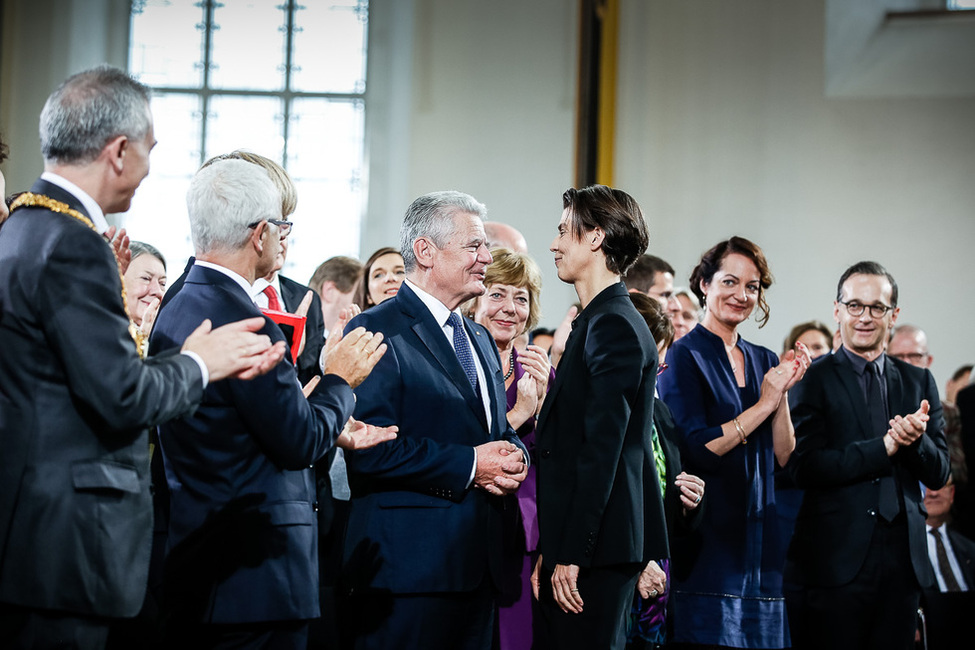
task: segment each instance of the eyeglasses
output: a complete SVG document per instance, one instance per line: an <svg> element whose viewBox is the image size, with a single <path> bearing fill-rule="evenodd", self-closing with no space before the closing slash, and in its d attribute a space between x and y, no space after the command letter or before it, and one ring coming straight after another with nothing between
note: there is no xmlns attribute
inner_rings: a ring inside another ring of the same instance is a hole
<svg viewBox="0 0 975 650"><path fill-rule="evenodd" d="M905 362L913 364L919 363L928 357L928 353L911 352L909 353L889 354L893 357Z"/></svg>
<svg viewBox="0 0 975 650"><path fill-rule="evenodd" d="M862 315L867 308L872 318L879 319L886 315L893 307L881 304L865 305L856 301L845 302L840 300L839 303L844 305L846 309L851 316L858 317Z"/></svg>
<svg viewBox="0 0 975 650"><path fill-rule="evenodd" d="M256 228L261 223L265 221L275 225L279 228L279 233L282 238L287 237L290 233L293 226L293 222L284 220L274 219L263 219L252 223L247 226L249 228Z"/></svg>

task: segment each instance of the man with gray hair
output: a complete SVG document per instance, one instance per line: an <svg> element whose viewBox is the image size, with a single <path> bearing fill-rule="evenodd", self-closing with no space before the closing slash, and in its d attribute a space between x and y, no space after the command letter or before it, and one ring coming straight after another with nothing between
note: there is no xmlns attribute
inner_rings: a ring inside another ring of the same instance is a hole
<svg viewBox="0 0 975 650"><path fill-rule="evenodd" d="M160 426L159 439L171 494L167 557L163 574L163 598L167 611L167 645L174 647L222 647L232 639L237 647L304 647L308 620L319 616L315 482L312 465L335 444L347 449L370 446L391 438L396 430L354 424L342 433L355 405L352 389L368 375L385 350L381 337L357 328L343 337L340 331L331 338L324 357L324 376L303 395L294 366L284 362L254 381L231 380L207 389L204 402L195 412ZM241 160L220 160L198 171L186 195L196 258L183 287L157 319L150 342L150 353L180 344L204 316L217 323L261 315L253 301L254 283L273 269L281 247L280 195L263 168ZM261 331L275 341L284 341L284 333L268 318Z"/></svg>
<svg viewBox="0 0 975 650"><path fill-rule="evenodd" d="M49 97L41 115L40 136L46 168L41 178L12 204L12 214L0 227L0 438L0 637L5 648L103 648L113 623L138 614L145 596L152 526L147 428L195 409L207 386L227 377L247 378L268 370L282 358L285 347L256 332L264 320L250 319L211 331L210 321L198 322L179 347L146 362L140 358L141 341L126 312L122 280L127 253L113 254L105 213L125 211L148 169L149 151L155 143L147 89L120 70L105 66L71 76Z"/></svg>
<svg viewBox="0 0 975 650"><path fill-rule="evenodd" d="M357 391L356 418L378 426L399 425L399 438L383 446L346 454L352 498L345 548L345 572L352 595L347 629L356 631L353 646L358 649L404 648L489 650L493 628L493 595L500 576L502 496L517 489L527 474L527 452L506 420L505 388L497 350L489 331L460 314L460 305L484 292L485 267L491 262L483 226L484 206L465 193L439 192L417 198L407 211L401 230L401 247L407 278L396 296L364 312L349 324L385 334L388 352Z"/></svg>

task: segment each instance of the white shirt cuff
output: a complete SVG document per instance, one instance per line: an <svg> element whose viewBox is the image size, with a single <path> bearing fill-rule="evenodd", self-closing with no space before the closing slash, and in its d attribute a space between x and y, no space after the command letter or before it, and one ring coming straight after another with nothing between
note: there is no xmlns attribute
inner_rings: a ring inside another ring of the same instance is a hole
<svg viewBox="0 0 975 650"><path fill-rule="evenodd" d="M202 376L203 386L204 390L208 386L209 380L209 372L207 367L201 357L196 352L186 350L188 351L181 351L180 353L188 356L194 360L200 368Z"/></svg>

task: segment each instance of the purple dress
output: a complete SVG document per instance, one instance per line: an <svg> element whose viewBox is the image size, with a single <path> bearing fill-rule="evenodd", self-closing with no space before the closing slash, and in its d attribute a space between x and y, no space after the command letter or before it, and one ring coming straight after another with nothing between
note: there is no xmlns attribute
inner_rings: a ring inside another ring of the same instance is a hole
<svg viewBox="0 0 975 650"><path fill-rule="evenodd" d="M532 416L516 431L533 458L527 476L516 493L505 498L504 567L504 581L501 591L498 614L500 650L531 650L533 637L532 622L532 591L529 578L537 555L538 529L536 498L536 479L534 458L536 418ZM514 352L514 380L506 390L507 406L506 411L511 411L517 400L517 382L526 372L518 361L518 352ZM553 385L555 374L553 368L550 372L548 388Z"/></svg>

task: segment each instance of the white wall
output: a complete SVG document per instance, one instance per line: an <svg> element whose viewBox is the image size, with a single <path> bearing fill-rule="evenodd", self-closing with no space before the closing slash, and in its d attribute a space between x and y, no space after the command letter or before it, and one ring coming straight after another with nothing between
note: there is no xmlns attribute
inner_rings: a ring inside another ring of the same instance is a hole
<svg viewBox="0 0 975 650"><path fill-rule="evenodd" d="M776 350L793 324L816 317L832 325L832 304L837 280L848 264L871 258L884 264L900 284L901 321L916 324L928 332L939 387L959 365L975 361L975 341L969 333L975 310L968 286L975 239L975 99L826 99L824 88L824 3L819 0L655 1L623 0L616 184L632 193L642 204L652 230L651 251L669 260L684 280L705 249L733 233L749 237L764 248L777 281L768 294L773 316L765 328L747 327L744 336Z"/></svg>
<svg viewBox="0 0 975 650"><path fill-rule="evenodd" d="M398 245L398 232L403 214L413 198L430 191L454 189L469 193L487 205L489 219L515 224L525 236L532 254L544 272L543 323L556 326L575 297L574 291L557 279L549 248L562 210L561 193L572 184L573 129L578 8L575 0L494 0L487 2L444 0L409 0L414 12L404 12L398 0L371 0L374 10L388 4L402 14L390 25L387 17L371 18L370 34L392 39L391 52L381 49L377 56L397 67L392 97L385 97L370 69L370 93L367 119L381 130L370 148L370 209L361 251L363 259L379 246ZM395 157L397 165L386 166L387 157ZM409 66L403 66L403 56L409 56ZM406 127L408 135L395 131Z"/></svg>

